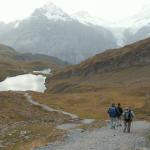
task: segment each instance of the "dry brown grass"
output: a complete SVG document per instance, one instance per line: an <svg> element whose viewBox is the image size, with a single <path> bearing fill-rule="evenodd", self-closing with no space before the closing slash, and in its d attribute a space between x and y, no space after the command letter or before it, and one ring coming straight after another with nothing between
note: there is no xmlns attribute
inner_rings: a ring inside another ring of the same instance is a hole
<svg viewBox="0 0 150 150"><path fill-rule="evenodd" d="M26 99L23 94L21 94L10 92L0 92L0 124L10 124L15 122L24 121L46 119L50 118L52 120L57 121L55 118L55 117L62 118L62 120L65 120L66 116L63 117L63 116L64 115L53 112L47 112L42 109L42 108L34 106L27 102Z"/></svg>
<svg viewBox="0 0 150 150"><path fill-rule="evenodd" d="M44 110L39 107L34 106L27 102L23 94L16 93L12 92L0 92L0 140L5 147L6 145L6 150L20 150L24 148L24 149L29 150L34 146L44 145L47 143L52 142L62 137L63 137L64 132L60 130L56 130L55 127L58 123L59 124L66 122L70 119L70 117L54 112L48 112ZM21 136L21 131L26 131L27 133L23 136Z"/></svg>
<svg viewBox="0 0 150 150"><path fill-rule="evenodd" d="M102 73L89 74L89 75L84 77L80 77L74 76L66 78L59 78L55 77L47 81L47 86L48 88L45 94L33 93L33 97L38 100L42 103L45 103L55 108L60 108L73 113L77 114L81 117L91 118L104 119L108 117L106 112L111 103L116 103L120 102L123 106L123 107L128 106L132 106L134 110L139 110L139 114L137 111L137 118L141 116L144 118L149 118L145 116L150 112L150 106L145 104L149 103L148 102L147 97L148 93L150 96L150 65L146 65L144 66L137 66L131 67L124 69L119 69L114 71ZM141 113L143 108L144 111L146 106L148 111Z"/></svg>
<svg viewBox="0 0 150 150"><path fill-rule="evenodd" d="M55 127L53 125L45 123L40 123L34 123L30 125L26 126L22 128L17 128L17 131L27 131L29 132L28 137L31 137L28 139L21 137L20 138L16 143L9 146L6 150L30 150L34 148L44 146L49 143L57 140L61 140L64 136L65 132L61 130L55 129ZM16 134L14 138L18 139L19 137L19 133L18 135ZM8 138L7 135L6 138ZM10 134L10 131L9 132Z"/></svg>
<svg viewBox="0 0 150 150"><path fill-rule="evenodd" d="M150 38L133 44L117 49L105 51L105 52L88 59L77 65L67 68L63 71L55 75L47 80L47 88L46 94L34 94L34 97L41 102L46 103L52 107L61 108L67 111L78 114L81 117L92 118L96 118L107 119L107 109L113 102L116 103L120 102L124 107L129 105L133 107L137 112L138 117L142 116L144 119L150 111L149 102L146 95L150 93L150 65L149 61L150 57ZM146 91L144 94L144 89Z"/></svg>
<svg viewBox="0 0 150 150"><path fill-rule="evenodd" d="M111 103L118 103L120 102L123 106L123 107L131 105L134 109L141 108L145 105L146 100L146 96L144 95L139 95L138 93L138 89L135 93L135 90L122 88L109 88L107 89L102 89L98 91L94 92L87 92L77 93L51 94L45 94L35 93L32 95L34 99L38 100L40 103L44 103L52 107L59 109L63 109L63 110L77 114L81 117L86 118L105 119L107 118L107 110Z"/></svg>

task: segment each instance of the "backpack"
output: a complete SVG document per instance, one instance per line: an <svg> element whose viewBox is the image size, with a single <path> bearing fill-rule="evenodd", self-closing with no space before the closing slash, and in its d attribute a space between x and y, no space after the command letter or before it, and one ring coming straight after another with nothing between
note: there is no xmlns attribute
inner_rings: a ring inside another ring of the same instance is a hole
<svg viewBox="0 0 150 150"><path fill-rule="evenodd" d="M132 117L132 113L129 111L128 111L124 113L124 120L127 121L131 121L133 116Z"/></svg>
<svg viewBox="0 0 150 150"><path fill-rule="evenodd" d="M117 111L115 107L110 107L112 108L109 108L108 112L111 118L112 117L116 117L117 115Z"/></svg>

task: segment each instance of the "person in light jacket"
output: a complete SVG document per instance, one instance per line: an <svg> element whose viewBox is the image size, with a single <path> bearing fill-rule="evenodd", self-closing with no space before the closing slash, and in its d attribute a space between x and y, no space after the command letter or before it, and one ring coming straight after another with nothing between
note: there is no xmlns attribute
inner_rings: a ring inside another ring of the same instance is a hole
<svg viewBox="0 0 150 150"><path fill-rule="evenodd" d="M125 108L125 109L123 113L124 125L124 131L123 129L124 133L126 133L124 132L130 133L131 129L131 124L135 115L134 114L134 113L131 108L132 107L129 107Z"/></svg>

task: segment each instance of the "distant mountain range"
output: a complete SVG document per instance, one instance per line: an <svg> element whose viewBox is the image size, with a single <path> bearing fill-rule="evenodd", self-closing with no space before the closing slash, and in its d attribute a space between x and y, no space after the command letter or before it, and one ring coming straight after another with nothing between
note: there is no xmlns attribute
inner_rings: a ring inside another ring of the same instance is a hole
<svg viewBox="0 0 150 150"><path fill-rule="evenodd" d="M49 4L42 7L43 8L38 8L32 13L30 17L25 19L21 21L16 21L16 22L5 25L2 23L0 26L0 42L11 46L18 50L21 50L25 52L29 52L36 53L45 54L57 57L63 60L67 61L71 63L77 63L99 52L108 48L117 47L113 34L108 30L103 27L92 25L94 26L88 26L83 24L71 17L59 8L53 4Z"/></svg>
<svg viewBox="0 0 150 150"><path fill-rule="evenodd" d="M65 12L60 8L51 3L49 3L40 8L37 8L29 17L21 21L17 21L7 24L0 22L0 42L11 46L18 50L18 51L44 54L54 56L74 64L86 59L87 58L105 50L106 49L114 48L128 44L145 38L150 35L150 22L148 18L148 13L150 9L148 8L143 12L141 14L129 19L121 21L121 23L112 24L105 21L101 19L95 18L90 15L86 12L79 12L75 14L70 15Z"/></svg>
<svg viewBox="0 0 150 150"><path fill-rule="evenodd" d="M120 20L117 22L112 23L98 18L93 17L87 12L79 12L73 15L74 17L82 23L90 26L91 25L103 26L104 27L112 32L116 40L117 45L119 46L123 46L127 44L130 44L135 42L149 37L150 35L150 18L149 11L150 13L150 8L148 5L147 7L136 15L127 18L122 20Z"/></svg>
<svg viewBox="0 0 150 150"><path fill-rule="evenodd" d="M60 69L65 67L67 64L57 58L45 55L38 54L24 53L24 54L17 52L12 48L8 46L1 44L0 45L0 81L4 80L6 77L15 76L21 74L23 74L38 70L46 69L49 68L54 72L59 70L60 72Z"/></svg>

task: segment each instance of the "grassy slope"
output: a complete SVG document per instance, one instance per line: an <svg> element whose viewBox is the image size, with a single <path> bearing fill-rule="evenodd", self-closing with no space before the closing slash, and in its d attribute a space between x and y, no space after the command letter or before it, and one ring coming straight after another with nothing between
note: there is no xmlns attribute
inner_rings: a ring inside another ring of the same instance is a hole
<svg viewBox="0 0 150 150"><path fill-rule="evenodd" d="M69 119L68 117L58 113L52 112L47 112L43 110L39 107L34 106L28 103L23 95L11 92L0 92L0 129L1 127L0 134L0 141L2 141L2 145L7 146L3 149L10 150L14 150L23 149L27 150L32 148L33 147L37 146L42 145L49 142L61 137L64 132L60 130L56 130L55 128L55 124L63 123L64 122ZM23 135L20 133L24 131L26 131L27 132Z"/></svg>
<svg viewBox="0 0 150 150"><path fill-rule="evenodd" d="M77 114L82 117L97 118L106 119L107 117L106 111L109 106L112 102L120 102L124 106L131 105L137 113L137 118L141 118L150 119L150 105L149 99L147 95L150 95L150 66L149 62L150 54L150 39L147 39L120 49L112 50L107 51L83 62L80 65L72 66L57 74L53 77L47 80L47 85L48 89L46 94L33 94L33 96L41 102L49 104L51 106L65 109L66 110Z"/></svg>
<svg viewBox="0 0 150 150"><path fill-rule="evenodd" d="M149 39L143 40L138 42L118 49L106 50L105 52L95 55L95 56L84 61L79 64L65 68L64 70L55 75L53 79L66 79L72 77L83 77L91 75L89 74L94 74L110 72L114 70L122 69L131 67L136 66L143 66L148 63L150 63L150 37Z"/></svg>
<svg viewBox="0 0 150 150"><path fill-rule="evenodd" d="M19 94L11 92L0 92L0 144L4 145L6 150L27 150L37 146L42 145L55 140L62 137L64 133L63 131L55 129L55 125L64 122L70 118L61 114L55 113L49 113L44 111L39 107L33 106L27 102L23 94ZM29 54L25 55L26 54L20 54L13 49L7 46L0 44L0 81L4 80L7 76L14 76L20 74L29 73L30 71L37 70L45 68L52 68L53 71L56 71L65 66L60 64L58 59L55 65L55 61L51 57L47 56L36 55L30 56ZM26 131L25 136L20 133L24 131Z"/></svg>
<svg viewBox="0 0 150 150"><path fill-rule="evenodd" d="M85 79L81 81L81 80L76 81L78 80L70 79L71 80L72 80L71 84L74 84L75 86L70 85L70 82L68 79L66 84L64 80L60 82L59 80L58 86L53 87L54 94L53 92L48 92L45 94L34 94L34 97L43 103L46 103L51 106L58 108L64 109L67 111L75 113L82 117L93 118L97 118L106 119L107 117L106 111L109 106L112 102L116 102L116 103L120 102L125 106L131 105L134 109L136 108L140 108L147 105L144 104L147 102L147 96L150 92L150 87L149 85L150 81L150 77L149 79L150 73L149 66L146 66L148 67L138 69L136 68L131 68L127 70L122 70L117 72L106 74L99 75L95 75L95 77ZM63 87L61 87L59 95L56 91L58 92L58 87L55 92L55 88L63 84L64 85L68 85L68 87L64 87L66 91L61 92ZM143 117L147 117L148 112L147 114L146 112ZM140 73L144 73L141 76ZM140 75L142 78L139 79ZM137 115L140 117L142 116ZM147 111L149 111L148 108ZM79 83L81 84L76 84Z"/></svg>
<svg viewBox="0 0 150 150"><path fill-rule="evenodd" d="M0 44L0 81L4 80L7 76L14 76L20 74L27 73L34 70L38 70L47 68L51 68L53 72L57 71L63 68L63 67L67 64L61 61L56 58L44 55L39 55L25 54L21 54L17 52L13 49L12 48L2 44Z"/></svg>
<svg viewBox="0 0 150 150"><path fill-rule="evenodd" d="M13 49L4 45L0 44L0 80L2 80L7 77L7 76L12 75L18 74L22 72L20 65L21 64L17 65L17 62L12 58L16 53Z"/></svg>
<svg viewBox="0 0 150 150"><path fill-rule="evenodd" d="M143 119L150 119L150 102L149 98L150 92L150 64L138 65L132 65L124 68L112 69L118 60L116 58L119 54L119 58L123 56L122 50L117 50L117 53L114 49L115 53L110 52L106 55L99 55L80 64L76 66L65 70L59 73L51 79L47 81L48 90L45 94L37 93L32 93L33 98L37 100L41 103L47 104L55 108L60 109L77 114L81 117L101 119L106 119L107 115L106 111L109 105L113 102L121 102L123 106L131 105L136 112L137 118ZM69 119L59 114L49 113L42 111L40 107L35 107L26 102L23 96L19 94L15 94L10 92L0 93L0 125L9 125L9 128L1 135L1 139L5 145L10 142L6 148L8 150L28 149L36 146L41 145L60 137L63 131L55 130L54 125L60 122L63 122ZM21 63L16 62L12 60L8 66L8 62L3 59L3 62L5 62L7 67L12 71L13 67L16 72L17 66L20 72L19 66L21 66L22 70L32 70L32 67L39 67L41 63L37 64L37 62ZM100 62L107 62L107 57L109 60L105 67L109 64L111 64L110 61L115 60L113 64L107 71L102 68L96 65ZM25 121L25 125L15 126L11 128L12 124L21 121ZM129 49L124 48L127 50L125 54L129 52L134 47L138 50L139 43L133 46L131 45ZM27 135L23 137L20 137L21 131L27 131ZM149 45L147 40L142 42L142 49L145 44ZM3 69L4 64L2 64L2 69L7 71L5 72L10 75L7 69ZM30 63L34 63L31 66ZM13 65L10 68L9 65ZM13 146L12 143L16 143ZM95 66L92 68L93 64ZM30 137L28 140L28 136Z"/></svg>

